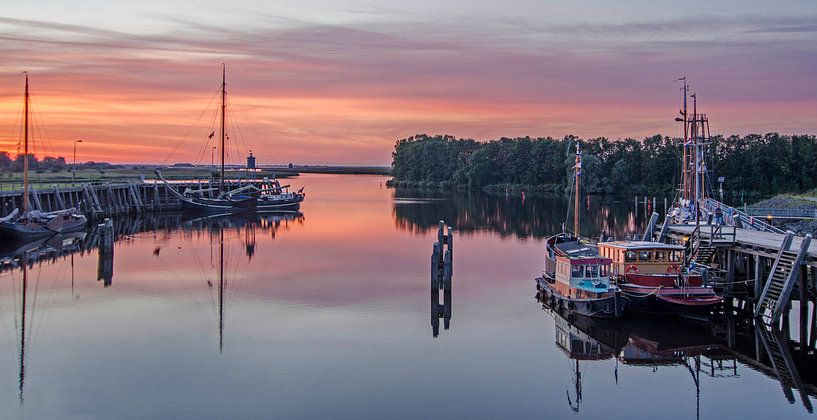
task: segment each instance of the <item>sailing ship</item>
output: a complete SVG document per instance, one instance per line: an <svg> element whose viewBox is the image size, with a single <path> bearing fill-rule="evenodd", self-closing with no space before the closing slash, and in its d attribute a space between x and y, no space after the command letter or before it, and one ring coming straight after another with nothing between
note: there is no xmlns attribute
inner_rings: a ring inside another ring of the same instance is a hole
<svg viewBox="0 0 817 420"><path fill-rule="evenodd" d="M620 289L611 282L610 267L613 261L599 255L596 245L580 237L580 209L581 149L577 142L574 184L575 205L574 214L574 233L566 230L549 238L546 245L545 266L542 277L536 279L537 290L559 307L565 307L573 313L592 317L611 318L622 317L627 301Z"/></svg>
<svg viewBox="0 0 817 420"><path fill-rule="evenodd" d="M288 191L289 185L282 186L278 180L266 178L258 185L250 182L227 191L225 180L225 155L226 123L225 118L227 110L226 91L226 65L222 64L222 72L220 118L220 160L219 187L194 190L188 188L183 192L178 191L168 180L163 177L160 170L155 171L160 180L166 184L169 191L179 199L184 209L189 211L218 213L229 212L276 211L285 210L298 210L305 197L302 187L297 193Z"/></svg>
<svg viewBox="0 0 817 420"><path fill-rule="evenodd" d="M723 303L723 298L714 292L711 286L705 285L700 274L693 273L683 267L684 246L646 241L615 241L598 243L600 255L612 260L612 275L618 286L629 299L628 310L639 312L661 314L697 314L708 315Z"/></svg>
<svg viewBox="0 0 817 420"><path fill-rule="evenodd" d="M8 215L0 219L0 234L16 240L31 240L51 236L55 234L82 230L87 222L87 218L76 209L72 208L53 212L44 212L31 209L29 203L30 190L28 173L29 169L29 108L30 100L28 75L26 71L25 77L24 112L24 145L22 211L16 208Z"/></svg>

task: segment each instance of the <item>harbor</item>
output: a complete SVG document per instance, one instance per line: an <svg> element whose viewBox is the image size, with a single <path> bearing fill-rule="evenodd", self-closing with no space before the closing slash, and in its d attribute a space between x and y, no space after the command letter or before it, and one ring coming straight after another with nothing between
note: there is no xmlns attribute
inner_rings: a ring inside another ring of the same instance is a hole
<svg viewBox="0 0 817 420"><path fill-rule="evenodd" d="M453 194L445 198L436 193L381 187L382 176L304 174L299 179L311 192L297 216L261 217L186 215L182 212L146 212L111 217L113 248L106 251L104 218L93 224L83 239L54 241L29 248L0 271L0 306L6 328L0 371L0 393L4 406L44 418L57 411L98 412L100 402L92 395L105 395L118 376L126 373L132 380L116 385L117 391L148 399L164 393L171 405L188 398L196 405L174 411L225 410L260 414L269 410L329 415L322 407L293 397L309 389L313 398L330 399L339 393L350 403L349 412L387 414L394 403L421 417L453 409L436 387L421 392L416 385L437 377L469 403L461 414L512 413L522 416L545 405L556 416L571 415L576 407L575 361L579 362L581 400L578 413L591 417L610 410L624 410L628 403L617 394L643 394L645 409L661 409L667 391L677 406L675 418L709 417L726 410L737 415L777 412L788 418L806 417L817 393L814 350L801 348L797 335L797 301L793 305L790 336L759 335L750 314L727 313L706 323L626 316L620 320L582 321L563 312L560 319L536 299L529 274L541 262L546 236L554 229L544 221L564 218L565 201L556 197L502 197ZM588 212L611 214L604 231L646 231L650 215L634 211L631 198L594 200ZM27 268L25 357L22 382L19 356L23 263ZM192 391L173 385L180 372L198 379L223 374L223 379ZM723 389L750 395L760 389L765 397L762 406L740 398L723 400ZM592 358L577 339L562 340L572 334L606 344ZM43 398L76 384L76 390L54 399L61 407L49 412ZM342 386L352 374L374 377L357 390ZM384 376L397 361L408 369L396 380ZM594 236L603 228L587 217L581 231ZM481 395L500 395L510 406L497 407ZM406 394L421 395L428 404L408 406ZM374 393L389 403L378 407L364 404ZM238 397L239 378L256 390ZM428 214L446 215L443 230ZM532 387L548 390L534 398L526 391ZM112 413L120 413L122 404L104 406ZM266 389L283 390L271 397ZM773 362L765 346L776 352ZM264 319L263 328L251 320ZM315 387L316 380L330 386Z"/></svg>

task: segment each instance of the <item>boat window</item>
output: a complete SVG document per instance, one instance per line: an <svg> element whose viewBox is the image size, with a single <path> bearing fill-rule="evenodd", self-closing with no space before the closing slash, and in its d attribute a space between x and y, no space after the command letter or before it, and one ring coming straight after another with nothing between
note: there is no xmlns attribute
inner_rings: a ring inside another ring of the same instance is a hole
<svg viewBox="0 0 817 420"><path fill-rule="evenodd" d="M587 268L587 277L598 277L599 275L599 266L597 265L588 265Z"/></svg>
<svg viewBox="0 0 817 420"><path fill-rule="evenodd" d="M636 252L632 251L626 251L625 254L625 261L628 262L635 262L636 260Z"/></svg>
<svg viewBox="0 0 817 420"><path fill-rule="evenodd" d="M641 251L639 254L639 261L650 261L652 258L652 252L650 251Z"/></svg>
<svg viewBox="0 0 817 420"><path fill-rule="evenodd" d="M571 277L577 278L578 277L584 277L584 266L582 265L573 265L572 268Z"/></svg>
<svg viewBox="0 0 817 420"><path fill-rule="evenodd" d="M663 262L667 261L667 252L665 251L655 251L655 261L662 262Z"/></svg>
<svg viewBox="0 0 817 420"><path fill-rule="evenodd" d="M670 261L673 262L680 262L681 260L681 255L680 251L672 251L670 255Z"/></svg>
<svg viewBox="0 0 817 420"><path fill-rule="evenodd" d="M602 277L607 277L608 275L608 271L609 267L606 265L600 265L599 275Z"/></svg>

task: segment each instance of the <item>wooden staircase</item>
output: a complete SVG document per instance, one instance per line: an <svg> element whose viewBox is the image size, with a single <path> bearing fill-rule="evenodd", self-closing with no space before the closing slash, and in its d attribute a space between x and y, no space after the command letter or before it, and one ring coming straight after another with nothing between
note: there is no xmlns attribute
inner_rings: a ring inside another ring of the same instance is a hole
<svg viewBox="0 0 817 420"><path fill-rule="evenodd" d="M800 268L807 253L812 238L810 234L803 238L799 251L790 250L794 234L789 231L784 239L777 257L773 264L762 293L756 306L754 315L768 325L778 325L779 322L789 303L791 292L800 274Z"/></svg>
<svg viewBox="0 0 817 420"><path fill-rule="evenodd" d="M700 246L695 253L692 258L696 265L700 265L702 266L709 267L716 252L716 248L708 246Z"/></svg>

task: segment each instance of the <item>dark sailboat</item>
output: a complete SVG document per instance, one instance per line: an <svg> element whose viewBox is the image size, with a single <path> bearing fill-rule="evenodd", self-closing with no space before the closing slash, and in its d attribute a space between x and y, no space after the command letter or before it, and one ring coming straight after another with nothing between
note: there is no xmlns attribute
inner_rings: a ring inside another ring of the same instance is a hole
<svg viewBox="0 0 817 420"><path fill-rule="evenodd" d="M8 215L0 219L0 234L6 237L17 240L31 240L51 236L57 233L73 232L83 229L88 219L74 208L51 212L44 212L30 209L29 202L30 189L28 176L29 166L29 106L30 100L28 75L26 71L25 77L24 112L24 146L22 210L15 209Z"/></svg>
<svg viewBox="0 0 817 420"><path fill-rule="evenodd" d="M160 180L166 184L170 192L178 197L184 209L189 211L213 213L294 210L298 209L305 196L302 189L296 192L288 192L288 185L282 186L277 179L272 180L266 179L258 185L251 183L240 185L231 190L227 190L225 180L225 132L227 103L226 98L226 65L222 65L221 103L220 108L220 165L218 194L213 198L212 189L188 190L180 192L167 180L162 175L157 168L156 173Z"/></svg>

